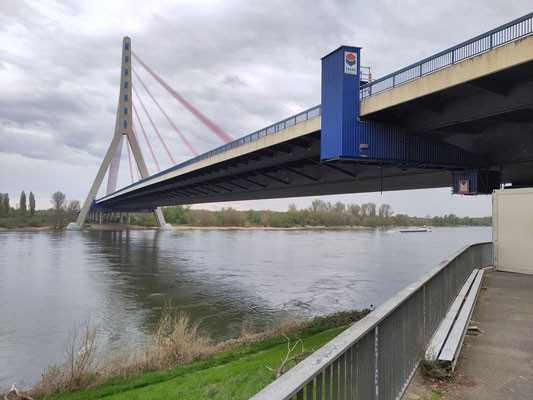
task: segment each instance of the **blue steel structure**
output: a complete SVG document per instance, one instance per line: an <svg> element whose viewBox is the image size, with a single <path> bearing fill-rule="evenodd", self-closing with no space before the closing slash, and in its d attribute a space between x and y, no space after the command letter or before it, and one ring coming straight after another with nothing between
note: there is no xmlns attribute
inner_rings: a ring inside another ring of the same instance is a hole
<svg viewBox="0 0 533 400"><path fill-rule="evenodd" d="M359 47L342 46L322 59L322 115L321 158L322 162L335 161L348 161L390 163L413 167L437 167L441 168L488 167L490 163L481 157L458 147L444 142L431 140L421 136L409 136L405 129L397 125L374 122L359 121L360 66L359 61L361 56ZM350 58L354 58L355 65L350 65Z"/></svg>
<svg viewBox="0 0 533 400"><path fill-rule="evenodd" d="M321 156L322 160L328 160L341 158L346 155L346 142L356 134L356 129L359 117L360 62L360 47L342 46L322 58L321 102L322 106L322 127Z"/></svg>

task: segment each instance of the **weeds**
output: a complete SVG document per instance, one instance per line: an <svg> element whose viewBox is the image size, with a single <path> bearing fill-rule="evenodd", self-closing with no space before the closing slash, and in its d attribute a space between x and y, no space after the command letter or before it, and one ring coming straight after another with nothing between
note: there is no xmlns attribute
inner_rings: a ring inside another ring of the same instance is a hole
<svg viewBox="0 0 533 400"><path fill-rule="evenodd" d="M440 400L442 396L442 394L441 390L437 389L432 389L432 391L431 395L428 400Z"/></svg>
<svg viewBox="0 0 533 400"><path fill-rule="evenodd" d="M310 322L288 317L280 318L275 325L265 332L255 333L253 322L245 321L241 330L241 337L214 344L210 338L202 335L198 331L198 324L192 323L186 314L174 311L169 305L160 320L147 345L135 352L125 347L112 354L101 354L97 339L98 327L92 325L88 319L77 325L70 333L70 340L65 347L64 362L46 369L41 379L29 393L34 396L40 396L47 398L56 393L89 389L111 380L116 381L123 378L133 378L144 372L168 369L175 366L188 364L197 360L204 360L224 350L239 346L248 346L263 340L284 335L289 340L287 336L304 330L319 331L350 324L368 314L370 310L337 313L324 317L318 317ZM285 366L291 361L298 361L303 355L304 349L298 354L294 354L296 347L302 341L298 340L293 346L289 345L289 351L279 373L281 375Z"/></svg>
<svg viewBox="0 0 533 400"><path fill-rule="evenodd" d="M454 376L449 368L443 366L441 362L437 360L429 360L422 358L420 365L420 370L423 377L427 379L431 379L450 382L454 380Z"/></svg>
<svg viewBox="0 0 533 400"><path fill-rule="evenodd" d="M70 332L70 337L69 341L64 348L64 361L62 364L50 366L45 370L41 379L31 391L32 394L38 394L46 396L56 392L73 391L87 386L94 381L99 365L97 358L98 347L96 339L98 328L92 325L89 318L76 325Z"/></svg>

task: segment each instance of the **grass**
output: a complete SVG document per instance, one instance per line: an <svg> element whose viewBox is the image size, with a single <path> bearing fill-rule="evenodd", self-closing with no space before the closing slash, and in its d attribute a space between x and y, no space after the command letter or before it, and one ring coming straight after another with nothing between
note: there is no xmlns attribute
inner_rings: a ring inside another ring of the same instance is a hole
<svg viewBox="0 0 533 400"><path fill-rule="evenodd" d="M73 371L80 375L70 366L77 365L71 356L66 363L50 370L62 379L54 381L42 379L46 384L39 389L39 384L33 393L42 393L34 398L70 399L159 399L176 398L199 399L247 399L275 379L275 371L287 355L287 338L294 342L300 338L307 355L327 343L354 322L368 314L369 310L337 313L308 322L280 320L276 329L261 333L253 333L253 327L245 325L240 338L216 344L197 334L197 326L190 324L185 315L178 314L173 317L164 316L149 345L138 353L114 354L107 360L95 361L91 369L87 366L75 392L71 386ZM70 354L76 353L75 339L67 348L71 349ZM285 366L285 372L297 363L292 361ZM81 344L87 347L88 340L82 335ZM57 374L57 368L63 368L61 374ZM84 366L91 364L85 360Z"/></svg>
<svg viewBox="0 0 533 400"><path fill-rule="evenodd" d="M438 389L432 389L432 391L431 395L428 400L440 400L442 396L442 392Z"/></svg>
<svg viewBox="0 0 533 400"><path fill-rule="evenodd" d="M242 346L226 350L205 361L194 362L189 365L175 367L165 371L158 372L144 373L133 379L123 379L117 382L111 380L96 388L83 392L57 394L51 398L56 399L90 400L95 399L165 399L174 398L201 399L247 399L266 386L275 379L275 374L266 367L276 368L285 356L287 350L286 339L282 337L276 337L258 342L248 346ZM314 327L301 332L298 336L303 342L305 347L310 352L317 349L331 340L343 331L347 327L341 327L317 333Z"/></svg>

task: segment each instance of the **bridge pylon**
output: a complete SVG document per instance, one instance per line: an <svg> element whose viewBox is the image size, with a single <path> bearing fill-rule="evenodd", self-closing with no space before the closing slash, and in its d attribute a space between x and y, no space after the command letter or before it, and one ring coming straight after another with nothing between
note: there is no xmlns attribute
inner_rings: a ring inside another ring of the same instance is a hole
<svg viewBox="0 0 533 400"><path fill-rule="evenodd" d="M122 51L121 73L119 97L114 135L103 161L100 167L83 206L75 222L70 223L67 228L69 230L81 230L86 220L89 211L101 185L106 173L110 166L112 159L122 143L123 138L126 137L132 150L141 178L144 179L149 176L145 161L141 152L138 140L132 128L133 119L132 114L133 109L132 88L131 49L131 39L127 36L123 38ZM160 229L167 229L171 226L166 223L161 209L157 208L153 212L157 223Z"/></svg>

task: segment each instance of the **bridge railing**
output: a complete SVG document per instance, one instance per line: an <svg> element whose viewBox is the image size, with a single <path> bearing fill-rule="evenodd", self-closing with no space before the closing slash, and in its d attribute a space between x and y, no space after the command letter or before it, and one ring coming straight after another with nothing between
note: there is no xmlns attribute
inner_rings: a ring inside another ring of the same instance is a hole
<svg viewBox="0 0 533 400"><path fill-rule="evenodd" d="M533 33L533 12L471 39L425 59L381 78L368 83L361 87L360 92L360 98L363 99L400 85L449 66L455 64L502 45L529 35Z"/></svg>
<svg viewBox="0 0 533 400"><path fill-rule="evenodd" d="M118 192L120 192L138 184L150 180L167 173L182 168L213 156L238 147L263 137L312 119L321 115L321 105L318 105L264 128L242 137L238 139L209 151L172 167L127 186L115 192L101 198L97 200L98 202L102 201Z"/></svg>
<svg viewBox="0 0 533 400"><path fill-rule="evenodd" d="M409 286L290 370L254 396L252 400L321 399L376 399L385 400L401 398L418 365L419 359L431 337L439 325L460 289L473 269L492 265L492 243L480 243L465 247L444 261L419 280Z"/></svg>
<svg viewBox="0 0 533 400"><path fill-rule="evenodd" d="M321 115L321 105L316 106L273 124L267 127L242 137L238 139L209 151L177 165L169 170L171 170L178 169L202 160L227 151L238 147L263 137L280 131L287 128L306 121ZM168 170L163 172L168 172Z"/></svg>

